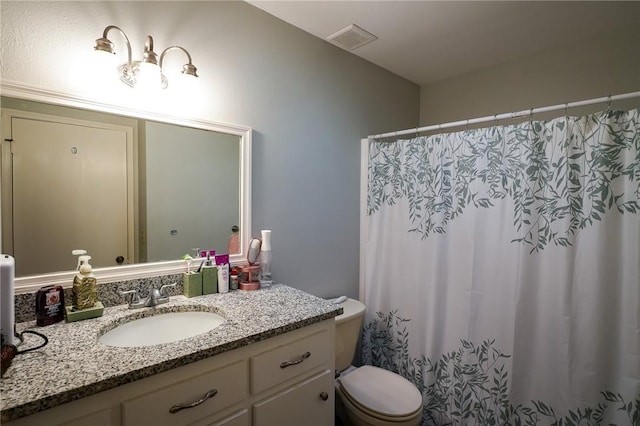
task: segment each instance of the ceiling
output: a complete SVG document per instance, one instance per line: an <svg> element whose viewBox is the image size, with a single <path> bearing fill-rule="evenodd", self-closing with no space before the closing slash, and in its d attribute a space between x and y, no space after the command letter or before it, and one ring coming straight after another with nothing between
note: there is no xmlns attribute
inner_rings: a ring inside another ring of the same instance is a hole
<svg viewBox="0 0 640 426"><path fill-rule="evenodd" d="M640 1L401 1L397 0L385 1L274 1L248 0L249 3L289 23L323 39L354 23L379 38L350 52L420 85L426 85L445 79L513 60L557 47L570 45L601 34L640 24Z"/></svg>

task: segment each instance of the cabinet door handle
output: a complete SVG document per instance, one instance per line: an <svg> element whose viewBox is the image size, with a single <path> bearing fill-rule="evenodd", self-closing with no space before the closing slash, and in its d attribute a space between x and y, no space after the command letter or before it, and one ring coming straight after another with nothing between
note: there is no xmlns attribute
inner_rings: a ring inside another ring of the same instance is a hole
<svg viewBox="0 0 640 426"><path fill-rule="evenodd" d="M320 395L320 399L321 397L322 401L327 401L329 396L328 395L326 392L321 392Z"/></svg>
<svg viewBox="0 0 640 426"><path fill-rule="evenodd" d="M280 368L284 368L302 363L305 359L309 358L311 354L307 351L298 359L294 361L285 361L280 364Z"/></svg>
<svg viewBox="0 0 640 426"><path fill-rule="evenodd" d="M201 399L192 403L180 404L175 405L171 407L169 411L171 414L175 414L181 410L195 407L203 403L210 398L214 397L218 393L217 389L212 389L207 392Z"/></svg>

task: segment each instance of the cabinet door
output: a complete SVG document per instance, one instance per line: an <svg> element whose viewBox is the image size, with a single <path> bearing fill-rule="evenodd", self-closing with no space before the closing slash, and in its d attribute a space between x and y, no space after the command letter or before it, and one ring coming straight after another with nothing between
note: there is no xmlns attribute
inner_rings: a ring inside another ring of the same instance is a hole
<svg viewBox="0 0 640 426"><path fill-rule="evenodd" d="M298 426L307 424L332 426L334 422L334 398L333 375L332 371L326 370L321 373L287 389L267 399L253 405L254 426Z"/></svg>

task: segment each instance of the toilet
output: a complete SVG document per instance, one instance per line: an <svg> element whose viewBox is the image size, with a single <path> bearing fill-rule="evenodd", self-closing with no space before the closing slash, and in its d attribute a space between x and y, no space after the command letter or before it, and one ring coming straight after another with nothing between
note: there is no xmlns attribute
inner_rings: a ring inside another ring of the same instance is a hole
<svg viewBox="0 0 640 426"><path fill-rule="evenodd" d="M351 367L364 317L365 307L361 302L348 298L341 303L344 312L335 318L336 324L336 368L339 376L335 381L337 413L344 425L363 426L414 426L420 424L423 406L422 395L413 384L398 374L376 367L367 365L357 368Z"/></svg>

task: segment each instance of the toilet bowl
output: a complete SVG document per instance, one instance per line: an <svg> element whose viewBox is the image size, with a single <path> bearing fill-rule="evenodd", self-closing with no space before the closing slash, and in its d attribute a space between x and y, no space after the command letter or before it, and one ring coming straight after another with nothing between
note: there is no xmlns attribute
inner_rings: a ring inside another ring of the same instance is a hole
<svg viewBox="0 0 640 426"><path fill-rule="evenodd" d="M398 374L376 367L367 365L357 368L351 366L364 316L365 305L355 299L347 299L341 303L344 312L335 318L336 322L336 370L341 373L335 383L337 407L337 413L344 425L363 426L414 426L420 424L423 406L421 394L413 384Z"/></svg>

